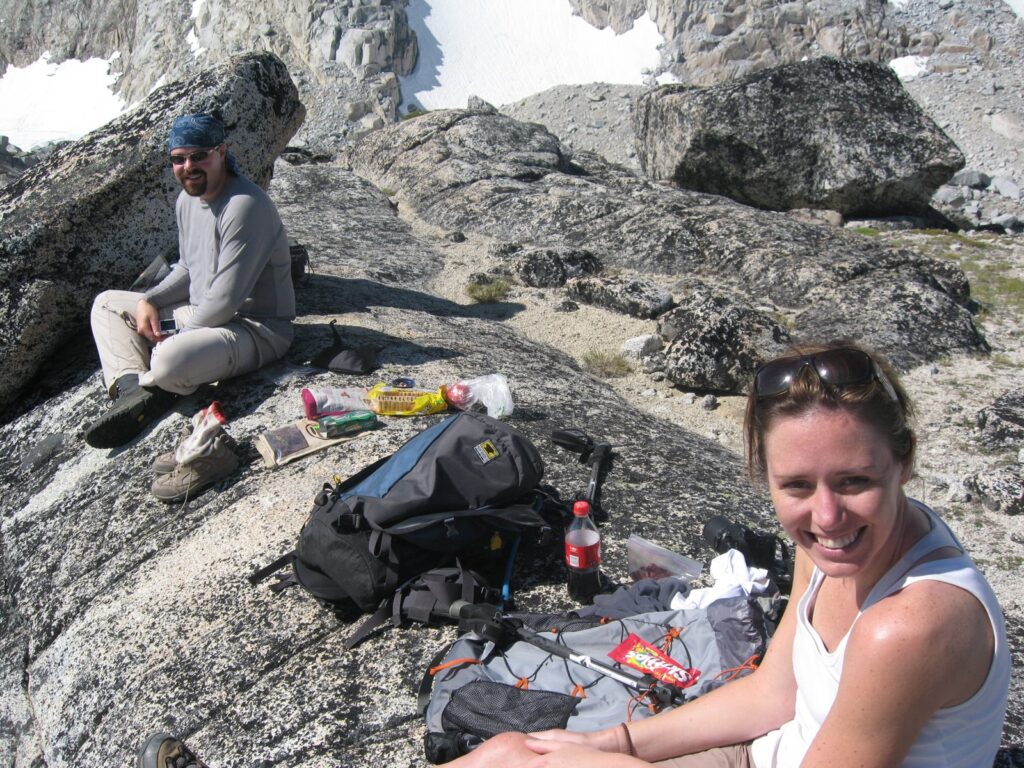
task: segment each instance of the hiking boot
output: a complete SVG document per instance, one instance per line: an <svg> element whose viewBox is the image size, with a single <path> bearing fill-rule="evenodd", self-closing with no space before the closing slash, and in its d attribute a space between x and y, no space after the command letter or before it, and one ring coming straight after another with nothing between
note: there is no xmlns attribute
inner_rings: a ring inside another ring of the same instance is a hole
<svg viewBox="0 0 1024 768"><path fill-rule="evenodd" d="M156 387L144 387L139 385L137 375L129 374L118 378L115 384L115 400L106 412L85 429L85 442L95 448L114 448L124 445L141 433L146 426L170 409L179 396Z"/></svg>
<svg viewBox="0 0 1024 768"><path fill-rule="evenodd" d="M192 425L189 421L182 429L173 449L158 456L154 461L152 465L152 471L156 476L167 474L175 470L178 464L176 457L177 447L192 434Z"/></svg>
<svg viewBox="0 0 1024 768"><path fill-rule="evenodd" d="M156 733L151 735L141 747L138 752L137 768L210 768L207 764L203 762L180 740L166 733Z"/></svg>
<svg viewBox="0 0 1024 768"><path fill-rule="evenodd" d="M154 461L152 465L152 471L156 476L167 474L174 471L178 465L176 457L177 449L186 439L192 435L193 429L191 422L183 426L178 440L174 449L158 456ZM222 431L221 436L227 447L232 451L238 453L238 446L236 441L226 432Z"/></svg>
<svg viewBox="0 0 1024 768"><path fill-rule="evenodd" d="M151 487L153 495L166 502L172 503L195 497L202 491L232 474L240 465L239 459L232 449L235 443L225 432L222 431L214 437L211 452L184 465L175 464L171 472L156 476Z"/></svg>

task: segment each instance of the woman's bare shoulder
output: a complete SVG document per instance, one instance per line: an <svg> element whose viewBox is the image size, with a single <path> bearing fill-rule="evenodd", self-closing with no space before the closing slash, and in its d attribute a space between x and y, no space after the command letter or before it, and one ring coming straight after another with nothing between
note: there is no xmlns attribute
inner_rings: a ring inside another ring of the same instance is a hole
<svg viewBox="0 0 1024 768"><path fill-rule="evenodd" d="M982 686L991 662L994 645L993 628L982 603L967 590L938 580L922 579L881 600L863 613L854 626L847 649L846 660L858 668L900 670L908 685L924 684L939 696L939 707L948 707L966 700Z"/></svg>

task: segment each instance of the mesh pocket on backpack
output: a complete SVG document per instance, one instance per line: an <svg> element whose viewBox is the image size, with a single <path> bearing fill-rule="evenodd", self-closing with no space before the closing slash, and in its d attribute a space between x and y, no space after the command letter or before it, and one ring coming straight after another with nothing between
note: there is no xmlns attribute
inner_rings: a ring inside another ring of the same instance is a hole
<svg viewBox="0 0 1024 768"><path fill-rule="evenodd" d="M493 681L478 680L469 683L456 690L442 713L442 725L446 732L465 732L488 738L502 732L515 731L525 732L564 727L580 699L569 695L549 691L525 690Z"/></svg>

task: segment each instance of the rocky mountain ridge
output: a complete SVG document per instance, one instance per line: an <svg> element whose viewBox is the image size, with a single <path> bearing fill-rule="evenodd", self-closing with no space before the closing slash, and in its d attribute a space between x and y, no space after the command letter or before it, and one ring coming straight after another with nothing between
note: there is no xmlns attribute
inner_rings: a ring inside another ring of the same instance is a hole
<svg viewBox="0 0 1024 768"><path fill-rule="evenodd" d="M0 762L17 766L123 765L146 733L160 728L183 734L213 766L424 765L412 686L453 629L392 631L349 653L341 647L348 630L295 589L278 598L245 582L245 575L292 546L316 490L334 474L347 475L399 445L433 419L388 419L385 428L271 473L260 466L251 442L262 432L297 419L303 385L364 386L401 375L432 385L499 370L510 377L517 408L510 421L541 449L548 481L569 495L585 486L587 469L549 443L551 428L573 425L616 444L617 456L604 484L606 565L612 578L625 579L625 542L632 532L704 561L710 554L698 536L703 520L719 513L765 529L774 525L768 502L743 478L739 391L754 361L793 335L829 333L863 336L893 353L918 404L921 453L910 493L941 510L991 580L1006 612L1016 665L999 766L1024 765L1023 604L1019 571L1024 543L1024 458L1021 454L1024 248L1021 238L982 232L889 231L852 221L862 232L828 227L645 179L636 173L631 88L599 85L561 88L507 108L440 111L395 125L375 109L324 134L315 114L303 135L322 135L331 152L355 139L337 162L274 163L270 189L290 233L310 251L314 272L299 283L296 344L279 365L194 396L126 448L107 453L86 448L78 430L105 407L94 354L81 319L2 418L0 443ZM89 156L102 165L130 143L140 147L109 181L115 191L140 181L159 200L173 191L157 159L166 125L186 93L199 105L222 100L208 73L152 94L146 110L116 127L123 141L101 130L0 192L0 245L93 242L119 217L147 237L168 237L174 221L119 194L90 196ZM906 87L966 151L968 168L1019 179L1015 141L989 128L996 116L1016 111L1014 29L998 27L988 54L944 52L961 69L929 72ZM189 415L219 398L244 449L242 470L195 500L170 509L148 496L148 462L171 446ZM515 577L521 607L540 610L566 607L556 552L526 551ZM330 340L330 319L351 344L379 344L382 368L367 378L328 375L307 364ZM287 116L258 134L263 118L238 120L243 164L268 178L272 158L295 128ZM125 240L105 256L78 250L74 264L103 263L107 281L126 285L147 260L153 244ZM257 56L232 104L291 103L290 83L273 86L260 73L280 70ZM1 293L22 329L40 294L19 290L33 262L27 259ZM954 31L1003 17L996 3L972 0L947 9L964 20ZM590 372L591 353L613 357L631 348L632 371L607 380ZM504 301L476 305L464 294L467 284L499 278L511 285ZM34 204L56 180L73 204L33 217ZM914 1L885 13L941 19L930 3ZM4 351L32 345L32 333L4 337ZM352 2L330 36L362 18ZM56 274L43 261L32 279L47 289ZM959 184L978 193L984 210L1000 193ZM187 26L188 8L172 6Z"/></svg>
<svg viewBox="0 0 1024 768"><path fill-rule="evenodd" d="M160 727L184 734L215 766L423 764L412 685L451 629L391 631L350 653L340 647L349 630L295 589L280 598L246 583L245 575L292 546L315 490L333 474L346 475L393 449L432 419L389 419L385 428L271 473L258 465L251 444L259 433L297 419L303 385L363 386L400 375L435 384L498 370L510 376L517 408L510 421L539 445L549 481L569 495L585 483L587 469L549 443L552 428L575 425L618 446L601 498L611 518L603 530L608 573L622 580L628 534L637 533L695 558L708 558L698 531L709 514L723 514L756 527L774 526L767 501L746 484L731 422L739 397L689 398L669 381L698 389L699 360L724 359L734 388L750 362L795 332L855 333L891 350L919 388L948 386L947 360L965 361L982 371L971 398L999 384L1024 362L1013 331L986 324L989 340L977 334L962 268L903 243L810 224L722 199L645 180L595 155L572 153L545 128L481 109L434 112L367 135L338 163L276 164L270 189L290 233L308 247L315 272L299 283L296 341L285 362L182 401L176 411L123 449L104 453L84 446L78 429L106 407L87 331L73 334L7 414L0 431L0 624L0 758L13 765L124 764L143 735ZM173 442L186 418L214 397L222 402L245 452L242 470L204 495L172 509L148 496L148 463ZM585 290L569 305L559 283L591 279L606 287L635 280L667 292L689 319L663 315L664 367L612 385L582 369L574 344L613 343L660 323L589 304ZM978 521L1006 532L994 542L1012 541L1021 518L980 506L950 462L945 410L925 418L940 443L924 465L918 497L949 493L957 525L969 532ZM80 157L104 158L118 147L102 131L71 146L4 191L6 222L27 219L50 178L61 179L69 200L92 184ZM368 378L324 375L306 362L329 342L332 318L348 342L379 344L381 369ZM566 606L556 551L525 552L517 577L520 605L531 610ZM234 65L252 93L231 103L289 103L289 90L272 58L254 55ZM157 91L141 115L119 125L122 139L157 147L179 101ZM1005 604L1015 648L1024 640L1010 551L984 562ZM502 303L474 304L461 292L476 273L506 277L515 287ZM1021 692L1016 684L998 766L1021 764ZM175 87L201 103L216 102L222 78L206 74ZM993 398L986 424L1013 421L1016 401ZM254 145L282 146L294 126L287 116ZM980 471L1005 466L1008 446L978 458ZM155 161L149 172L126 165L112 181L124 187L134 173L164 174ZM68 207L56 210L49 237L59 240ZM986 360L985 344L1009 358L997 366ZM102 201L92 197L79 213L96 213ZM696 426L693 410L711 419Z"/></svg>

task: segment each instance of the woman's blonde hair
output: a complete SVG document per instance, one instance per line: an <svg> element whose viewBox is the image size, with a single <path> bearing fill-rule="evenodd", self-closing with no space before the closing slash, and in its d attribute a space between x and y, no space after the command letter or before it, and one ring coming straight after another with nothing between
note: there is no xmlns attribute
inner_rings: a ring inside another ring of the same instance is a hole
<svg viewBox="0 0 1024 768"><path fill-rule="evenodd" d="M916 446L916 436L912 427L913 407L893 368L882 355L861 344L844 340L822 344L812 343L791 345L784 354L765 365L791 359L801 366L786 390L777 394L763 395L756 392L756 383L752 380L747 401L744 430L748 469L752 482L764 481L766 476L765 437L777 417L802 415L818 407L834 409L843 408L875 427L888 441L896 459L913 465ZM813 357L822 353L842 349L858 350L868 356L874 365L874 374L869 379L852 384L831 384L822 380L811 361Z"/></svg>

